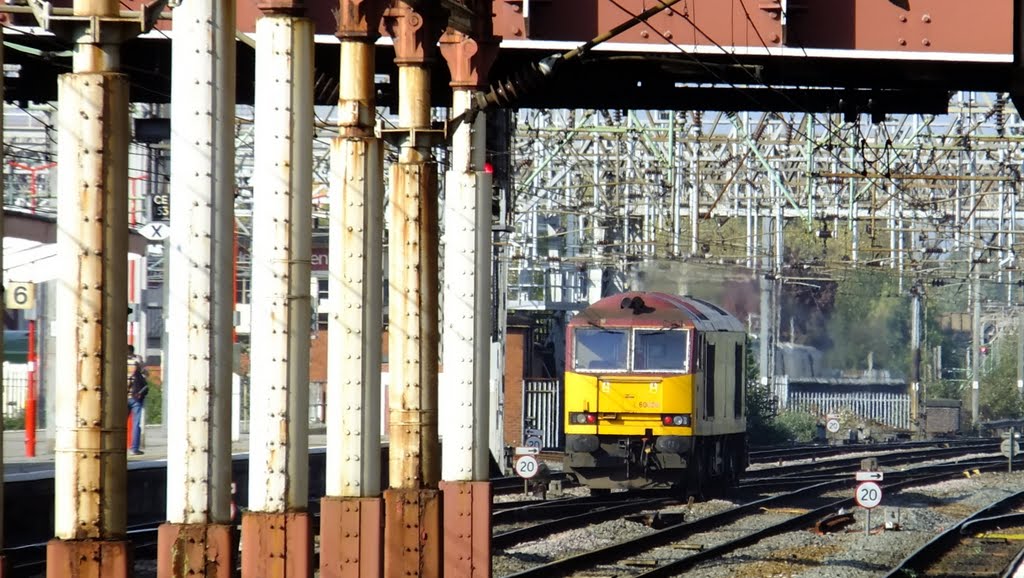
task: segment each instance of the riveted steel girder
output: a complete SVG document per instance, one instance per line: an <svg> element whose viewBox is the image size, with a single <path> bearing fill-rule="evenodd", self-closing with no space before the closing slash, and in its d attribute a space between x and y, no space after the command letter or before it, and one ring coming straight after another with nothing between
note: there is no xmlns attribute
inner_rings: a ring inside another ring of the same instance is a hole
<svg viewBox="0 0 1024 578"><path fill-rule="evenodd" d="M127 318L127 162L128 126L127 77L114 73L78 73L61 76L60 136L58 154L60 159L57 252L60 274L57 292L57 307L66 314L57 317L57 358L69 360L56 368L55 535L64 540L122 538L125 532L126 426L125 329Z"/></svg>
<svg viewBox="0 0 1024 578"><path fill-rule="evenodd" d="M167 521L178 524L228 523L230 519L230 416L233 304L232 270L234 218L234 33L223 25L234 20L234 0L191 0L174 10L173 18L180 39L172 45L175 52L172 86L171 123L171 196L170 277L168 303L173 314L168 320L168 486Z"/></svg>
<svg viewBox="0 0 1024 578"><path fill-rule="evenodd" d="M252 404L251 409L249 508L252 512L275 513L306 510L308 498L308 377L309 365L311 180L312 132L312 29L310 20L273 14L258 22L260 42L257 47L260 74L257 85L253 228L261 233L253 237L251 371Z"/></svg>

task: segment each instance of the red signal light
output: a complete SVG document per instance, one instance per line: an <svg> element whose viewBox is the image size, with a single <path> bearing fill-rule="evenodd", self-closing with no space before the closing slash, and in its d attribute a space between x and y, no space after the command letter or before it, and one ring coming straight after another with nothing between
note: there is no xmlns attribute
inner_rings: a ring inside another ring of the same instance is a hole
<svg viewBox="0 0 1024 578"><path fill-rule="evenodd" d="M493 164L489 162L485 162L483 166L483 172L488 174L492 174L494 173L494 169Z"/></svg>
<svg viewBox="0 0 1024 578"><path fill-rule="evenodd" d="M596 415L594 414L590 413L586 414L586 420L588 424L592 424L596 423Z"/></svg>

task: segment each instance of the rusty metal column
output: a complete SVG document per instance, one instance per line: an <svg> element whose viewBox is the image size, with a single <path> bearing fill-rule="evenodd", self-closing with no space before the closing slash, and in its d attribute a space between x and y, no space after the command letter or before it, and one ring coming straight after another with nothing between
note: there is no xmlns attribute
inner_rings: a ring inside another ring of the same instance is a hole
<svg viewBox="0 0 1024 578"><path fill-rule="evenodd" d="M5 497L3 484L0 484L0 553L5 545L5 537L3 533L3 526L5 522L5 511L3 506ZM4 135L3 114L0 112L0 159L4 158L5 149L3 137ZM7 573L6 556L0 555L0 578L4 578ZM0 27L0 71L4 60L4 50L3 46L4 34L2 27ZM0 363L0 406L2 406L6 397L3 393L3 367ZM4 461L3 444L0 442L0 479L3 479L4 471ZM0 241L4 234L4 213L0 210ZM5 85L4 74L0 74L0 95L4 95ZM3 179L0 179L0 199L4 198L4 186ZM3 251L0 249L0 271L3 271ZM2 420L0 420L0 441L2 441L4 429ZM0 338L0 360L4 354L3 341ZM4 310L4 302L0 299L0 315Z"/></svg>
<svg viewBox="0 0 1024 578"><path fill-rule="evenodd" d="M47 546L47 577L116 578L130 575L132 552L126 537L126 381L125 377L127 305L127 218L129 117L127 76L117 73L121 40L132 33L119 13L119 0L75 0L72 19L64 23L74 30L73 72L59 77L58 197L57 250L59 276L57 284L57 357L69 361L56 366L55 516L55 537ZM40 17L49 7L36 4L37 16L59 30L55 17Z"/></svg>
<svg viewBox="0 0 1024 578"><path fill-rule="evenodd" d="M437 428L438 318L438 242L436 165L430 149L435 135L431 130L430 65L442 27L433 14L418 13L402 2L385 13L385 26L394 39L399 80L398 162L391 166L389 261L389 364L391 380L389 390L389 488L385 493L385 577L418 576L425 578L441 576L441 500L437 485L440 475L440 447Z"/></svg>
<svg viewBox="0 0 1024 578"><path fill-rule="evenodd" d="M194 576L224 578L231 576L236 555L232 537L230 505L231 465L230 419L233 304L232 276L234 204L235 44L234 36L235 0L187 0L173 11L171 118L171 204L168 300L172 314L168 323L168 365L174 368L167 376L167 520L158 531L158 577L163 578Z"/></svg>
<svg viewBox="0 0 1024 578"><path fill-rule="evenodd" d="M489 482L489 430L488 426L491 298L490 278L491 256L491 209L490 175L484 172L486 120L484 114L474 114L456 126L452 139L451 170L447 173L445 210L444 297L444 373L440 389L445 402L439 409L445 444L440 488L444 496L444 576L489 577L491 573L491 486ZM458 32L450 31L441 39L441 50L451 71L453 94L452 115L457 118L469 112L475 91L482 87L497 51L496 41L481 41ZM489 33L481 33L478 38L490 38Z"/></svg>
<svg viewBox="0 0 1024 578"><path fill-rule="evenodd" d="M321 503L320 569L322 578L377 578L383 574L383 500L381 496L381 446L380 442L383 218L382 142L375 134L374 43L385 3L380 0L341 0L337 34L340 40L339 135L333 142L331 160L329 293L332 312L329 317L326 494Z"/></svg>
<svg viewBox="0 0 1024 578"><path fill-rule="evenodd" d="M252 252L251 398L249 508L242 520L242 575L246 578L284 578L311 577L313 573L313 538L308 505L308 450L311 212L313 113L312 84L313 56L313 22L295 15L301 11L301 3L286 1L259 5L266 15L257 21L253 231Z"/></svg>

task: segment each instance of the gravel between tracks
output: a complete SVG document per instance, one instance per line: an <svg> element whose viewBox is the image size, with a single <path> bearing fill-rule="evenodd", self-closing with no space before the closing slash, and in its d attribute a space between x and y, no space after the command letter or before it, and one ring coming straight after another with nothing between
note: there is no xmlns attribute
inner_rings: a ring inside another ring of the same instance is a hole
<svg viewBox="0 0 1024 578"><path fill-rule="evenodd" d="M854 511L855 522L844 531L823 535L807 530L767 539L680 575L706 578L759 577L796 578L872 578L882 575L913 551L943 530L979 509L1024 487L1024 474L985 473L968 478L962 478L886 494L881 505L872 511L871 519L873 534L865 535L866 512L858 507ZM620 519L614 521L560 533L538 541L495 552L493 576L503 576L584 551L654 531L642 524ZM686 511L686 520L696 519L733 506L729 502L716 500L672 508ZM602 566L600 575L608 578L631 576L642 573L645 566L623 566L616 567ZM685 550L668 546L647 552L641 559L677 558L686 556ZM746 528L754 530L770 523L772 516L752 516ZM899 529L884 529L887 511L899 519ZM852 497L852 489L848 492L835 494L835 498ZM696 536L685 541L689 546L697 543Z"/></svg>

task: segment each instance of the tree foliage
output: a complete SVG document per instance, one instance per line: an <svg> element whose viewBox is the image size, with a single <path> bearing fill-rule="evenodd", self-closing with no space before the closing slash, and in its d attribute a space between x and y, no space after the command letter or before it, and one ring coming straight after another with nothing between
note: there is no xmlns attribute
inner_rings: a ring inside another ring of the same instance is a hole
<svg viewBox="0 0 1024 578"><path fill-rule="evenodd" d="M979 413L982 421L1021 417L1024 413L1024 408L1016 385L1017 377L1017 366L1016 341L1005 337L1005 341L995 348L990 370L984 373L979 380ZM964 388L966 393L965 398L970 398L969 388Z"/></svg>

